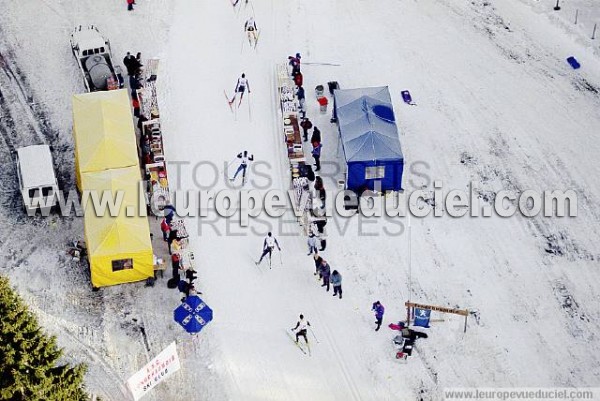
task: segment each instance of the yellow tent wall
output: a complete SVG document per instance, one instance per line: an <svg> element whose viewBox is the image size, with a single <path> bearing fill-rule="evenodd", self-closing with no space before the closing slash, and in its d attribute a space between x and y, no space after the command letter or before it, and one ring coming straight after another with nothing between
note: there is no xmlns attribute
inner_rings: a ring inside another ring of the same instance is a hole
<svg viewBox="0 0 600 401"><path fill-rule="evenodd" d="M73 131L75 146L75 155L77 186L81 189L81 175L88 172L98 171L139 165L136 138L127 90L117 90L78 94L73 96Z"/></svg>
<svg viewBox="0 0 600 401"><path fill-rule="evenodd" d="M143 280L153 275L153 254L147 217L140 216L142 206L145 210L145 205L140 199L139 191L143 190L140 185L140 172L137 166L81 174L82 200L84 208L84 228L91 273L91 279L93 287L99 287ZM124 195L117 215L111 216L107 208L96 208L92 200L92 191L101 198L103 192L110 193L113 199L117 198L118 190ZM119 269L119 262L113 262L129 259L133 262L131 266L115 272L115 267ZM103 211L105 216L100 215Z"/></svg>

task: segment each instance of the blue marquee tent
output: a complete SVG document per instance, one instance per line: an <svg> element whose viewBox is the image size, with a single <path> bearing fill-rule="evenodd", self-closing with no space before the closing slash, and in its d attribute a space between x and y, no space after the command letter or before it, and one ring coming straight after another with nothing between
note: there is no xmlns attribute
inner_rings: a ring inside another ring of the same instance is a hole
<svg viewBox="0 0 600 401"><path fill-rule="evenodd" d="M379 87L339 90L334 90L334 112L338 122L340 141L347 166L346 189L361 192L365 189L392 190L401 190L404 159L401 149L390 94L387 86Z"/></svg>

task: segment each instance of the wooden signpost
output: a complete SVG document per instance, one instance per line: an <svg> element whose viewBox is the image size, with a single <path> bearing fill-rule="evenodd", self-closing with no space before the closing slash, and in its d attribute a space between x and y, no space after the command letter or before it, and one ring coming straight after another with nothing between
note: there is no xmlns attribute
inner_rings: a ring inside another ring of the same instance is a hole
<svg viewBox="0 0 600 401"><path fill-rule="evenodd" d="M446 313L455 314L460 315L465 317L464 332L466 332L467 324L467 318L469 314L469 311L465 309L460 309L450 308L439 306L422 304L411 302L405 302L405 306L407 307L407 323L410 323L410 312L411 308L415 308L426 309L439 312Z"/></svg>

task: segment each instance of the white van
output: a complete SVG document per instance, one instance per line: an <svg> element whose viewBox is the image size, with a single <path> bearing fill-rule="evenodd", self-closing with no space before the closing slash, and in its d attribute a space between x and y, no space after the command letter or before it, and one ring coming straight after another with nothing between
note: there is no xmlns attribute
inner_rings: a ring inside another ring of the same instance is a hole
<svg viewBox="0 0 600 401"><path fill-rule="evenodd" d="M58 197L58 188L50 147L47 145L35 145L24 147L17 150L16 155L17 172L19 183L19 188L21 192L26 212L35 212L39 207L43 210L51 208L56 205Z"/></svg>

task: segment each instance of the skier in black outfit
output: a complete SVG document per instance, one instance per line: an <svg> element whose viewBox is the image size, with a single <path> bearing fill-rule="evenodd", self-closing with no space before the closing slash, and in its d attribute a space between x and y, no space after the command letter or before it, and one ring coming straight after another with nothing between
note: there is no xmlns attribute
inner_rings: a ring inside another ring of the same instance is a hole
<svg viewBox="0 0 600 401"><path fill-rule="evenodd" d="M301 313L299 316L300 320L297 323L295 327L290 330L294 331L296 330L295 334L296 338L296 342L300 341L299 340L299 337L302 336L307 344L308 344L307 333L307 328L310 327L310 322L309 322L303 318L305 317Z"/></svg>
<svg viewBox="0 0 600 401"><path fill-rule="evenodd" d="M273 252L275 246L277 246L278 250L281 251L281 249L276 238L271 234L273 233L269 232L268 233L267 237L265 237L263 245L263 251L259 260L256 264L260 264L265 256L268 254L269 256L269 260L271 260L272 256L272 250Z"/></svg>
<svg viewBox="0 0 600 401"><path fill-rule="evenodd" d="M249 161L253 161L254 159L253 155L248 156L248 151L244 151L242 152L238 153L237 158L241 159L240 165L238 167L233 177L229 180L234 181L237 176L240 172L241 170L242 174L242 181L244 184L245 180L246 171L248 164Z"/></svg>
<svg viewBox="0 0 600 401"><path fill-rule="evenodd" d="M230 105L234 103L237 93L240 93L240 97L238 105L241 104L242 99L245 92L246 88L248 89L248 93L251 93L248 80L245 76L245 73L243 73L240 78L239 77L234 90L234 96L229 102Z"/></svg>

